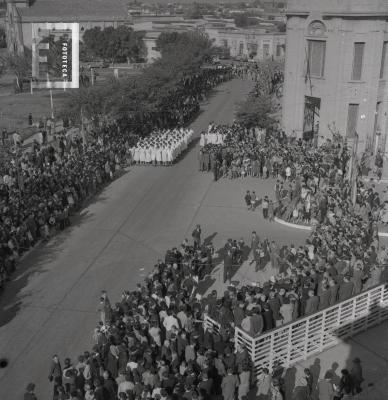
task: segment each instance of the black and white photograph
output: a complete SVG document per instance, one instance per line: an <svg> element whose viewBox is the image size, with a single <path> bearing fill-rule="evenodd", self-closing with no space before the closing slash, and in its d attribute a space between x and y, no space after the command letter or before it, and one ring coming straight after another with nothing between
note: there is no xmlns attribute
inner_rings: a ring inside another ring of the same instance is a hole
<svg viewBox="0 0 388 400"><path fill-rule="evenodd" d="M388 400L388 0L0 0L0 400Z"/></svg>

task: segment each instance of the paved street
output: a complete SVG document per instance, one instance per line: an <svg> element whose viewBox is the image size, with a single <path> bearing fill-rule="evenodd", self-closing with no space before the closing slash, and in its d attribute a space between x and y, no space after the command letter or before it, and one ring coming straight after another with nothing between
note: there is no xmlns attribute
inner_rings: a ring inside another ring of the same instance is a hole
<svg viewBox="0 0 388 400"><path fill-rule="evenodd" d="M205 237L212 235L215 248L222 246L228 237L237 238L243 236L248 242L251 230L256 229L259 234L286 243L291 236L295 243L302 241L307 233L294 231L277 224L270 224L262 220L259 210L253 213L244 208L243 196L246 189L256 190L259 196L272 192L273 182L250 179L233 181L222 180L214 184L212 174L198 173L197 148L187 154L177 165L168 168L134 167L102 192L81 214L71 228L56 237L48 245L42 245L26 257L20 266L15 280L9 283L0 300L0 357L8 357L10 364L7 369L0 371L0 399L5 400L14 400L20 397L27 383L31 381L36 383L38 399L48 399L51 394L51 388L47 379L51 356L57 352L62 361L65 356L76 357L79 353L91 348L91 334L98 320L97 310L100 291L105 288L113 302L118 298L123 290L132 288L143 279L158 258L164 257L165 250L179 244L184 237L191 239L191 232L196 223L202 224ZM232 123L235 104L243 99L250 86L249 82L233 81L222 86L204 107L203 111L193 125L196 134L207 127L210 120L220 123ZM215 285L218 278L210 279L209 285Z"/></svg>

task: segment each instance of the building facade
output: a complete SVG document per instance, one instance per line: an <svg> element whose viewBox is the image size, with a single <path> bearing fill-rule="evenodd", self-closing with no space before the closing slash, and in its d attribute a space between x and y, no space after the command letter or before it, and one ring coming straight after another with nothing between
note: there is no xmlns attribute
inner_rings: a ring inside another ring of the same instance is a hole
<svg viewBox="0 0 388 400"><path fill-rule="evenodd" d="M29 0L7 0L6 24L7 40L7 45L8 49L11 53L22 52L25 47L32 48L34 24L41 23L65 22L68 23L75 22L79 23L80 29L80 37L82 38L83 32L94 27L99 27L104 28L110 26L116 27L120 25L131 23L131 18L128 14L125 0L109 0L109 3L102 0L68 0L64 1L58 0L36 0L34 3Z"/></svg>
<svg viewBox="0 0 388 400"><path fill-rule="evenodd" d="M351 139L357 135L359 139L359 152L367 148L376 151L380 146L385 151L386 135L387 131L388 93L387 81L388 77L388 0L288 0L287 27L283 121L284 129L288 134L305 135L317 135L320 139L331 137L333 130Z"/></svg>
<svg viewBox="0 0 388 400"><path fill-rule="evenodd" d="M238 58L255 60L255 61L268 59L281 60L285 58L285 47L286 37L284 33L272 32L268 32L264 29L254 29L250 30L246 29L206 29L207 33L217 46L228 49L232 58Z"/></svg>

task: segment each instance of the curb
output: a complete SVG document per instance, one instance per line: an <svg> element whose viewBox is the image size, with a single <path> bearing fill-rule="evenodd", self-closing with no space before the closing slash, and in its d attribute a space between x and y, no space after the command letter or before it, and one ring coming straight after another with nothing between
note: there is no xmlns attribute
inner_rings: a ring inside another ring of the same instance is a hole
<svg viewBox="0 0 388 400"><path fill-rule="evenodd" d="M290 223L276 217L275 216L274 221L282 225L296 229L308 231L311 231L311 226L301 225Z"/></svg>
<svg viewBox="0 0 388 400"><path fill-rule="evenodd" d="M301 225L290 223L276 217L275 216L274 221L280 224L291 228L308 231L311 231L311 226ZM388 237L388 232L379 232L378 235L380 237Z"/></svg>

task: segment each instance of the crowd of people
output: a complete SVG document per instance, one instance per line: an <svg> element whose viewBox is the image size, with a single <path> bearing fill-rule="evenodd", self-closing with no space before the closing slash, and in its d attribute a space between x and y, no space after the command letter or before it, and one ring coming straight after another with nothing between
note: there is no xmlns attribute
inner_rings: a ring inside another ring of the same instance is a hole
<svg viewBox="0 0 388 400"><path fill-rule="evenodd" d="M256 130L247 130L235 124L229 127L221 126L217 127L225 139L223 144L207 144L200 150L199 169L206 171L218 169L219 176L233 178L251 176L267 179L271 177L276 181L274 189L276 198L273 202L266 196L260 200L254 191L247 191L244 200L249 210L254 210L260 206L265 219L273 220L275 216L297 223L313 224L313 231L305 245L298 248L292 245L279 249L275 242L253 235L251 244L252 260L257 271L263 270L269 262L276 272L269 282L237 290L233 297L244 299L240 304L243 310L238 310L238 321L234 320L234 309L225 310L225 315L217 311L213 316L224 323L241 326L253 336L279 325L293 321L300 316L312 314L386 280L387 250L379 245L377 229L381 200L375 189L358 180L354 205L351 196L351 186L346 177L349 157L346 144L336 137L316 148L303 141L285 137L281 132L269 137ZM233 254L238 250L231 239L226 245L224 263L225 270L224 281L230 280ZM245 305L248 297L249 308Z"/></svg>
<svg viewBox="0 0 388 400"><path fill-rule="evenodd" d="M347 184L343 181L326 182L324 172L317 183L317 191L324 200L319 202L317 225L304 246L296 247L292 245L279 249L276 243L252 234L250 245L231 239L217 253L210 241L203 240L201 227L197 226L192 233L192 244L186 238L180 246L166 252L165 260L158 260L153 271L135 291L124 291L121 300L113 305L105 292L100 293L100 320L94 332L94 348L78 356L76 360L65 359L63 367L58 357L54 355L48 378L53 384L53 398L78 400L155 399L205 399L219 395L225 400L244 399L253 387L260 399L283 399L284 389L280 376L274 378L275 369L271 374L265 368L259 377L254 376L251 359L246 347L234 344L234 327L240 327L252 336L295 320L300 316L312 314L386 280L388 251L379 244L375 222L369 213L359 213L369 200L359 183L355 208L348 201ZM45 179L38 188L45 188L42 211L38 203L37 212L46 213L56 206L69 207L78 196L78 190L89 188L86 172L104 173L106 181L113 177L105 167L109 155L113 141L102 134L85 150L77 140L53 150L37 149L35 155L44 153L37 165L43 169L42 179L49 177L60 165L66 174L53 188L45 187ZM250 253L257 272L270 263L278 273L269 281L243 286L237 289L232 284L223 295L213 291L206 297L198 292L198 283L208 275L217 261L214 257L222 257L224 265L224 280L231 282L234 268L247 259ZM345 370L342 384L333 385L329 374L317 386L331 387L339 398L357 391L359 387L346 381L351 374ZM296 196L300 195L302 187L311 177L308 172L289 174L285 171L276 176L287 184L293 184L293 191ZM30 176L37 180L30 159L24 159L20 169L27 178L23 183L31 192ZM219 334L203 325L205 314L220 322L221 328ZM309 393L311 380L307 373L295 389L302 393ZM5 186L9 190L15 187L18 169L14 166L14 174L7 175ZM292 161L298 146L304 147L303 143L296 142L295 148L286 142L291 155L283 158ZM75 162L79 153L88 160L81 169ZM251 142L245 138L254 136L252 132L242 134L240 129L234 126L243 136L245 144ZM71 186L71 177L81 179L79 186ZM14 204L12 196L6 196L7 206ZM332 145L320 149L323 153L332 151ZM279 134L277 144L287 141ZM226 144L235 142L226 134ZM133 145L123 143L130 153ZM302 177L298 192L296 179ZM291 169L296 171L295 164L289 164ZM333 191L336 184L342 189ZM50 190L58 189L49 197ZM278 171L284 171L280 162ZM36 200L33 192L29 199ZM267 149L272 149L263 139Z"/></svg>
<svg viewBox="0 0 388 400"><path fill-rule="evenodd" d="M167 130L156 130L148 136L144 138L141 138L131 150L132 159L135 164L144 165L164 165L162 166L171 165L185 152L192 141L194 133L192 129L188 129L180 128L181 129Z"/></svg>
<svg viewBox="0 0 388 400"><path fill-rule="evenodd" d="M23 140L17 132L12 136L14 144L8 157L0 163L0 291L11 277L22 254L32 247L41 239L46 241L58 230L65 229L71 222L70 216L81 207L85 200L100 190L103 185L110 182L123 165L129 165L135 161L141 164L150 162L163 165L169 165L181 154L190 142L193 132L182 128L175 129L187 123L199 110L199 103L215 86L232 78L231 69L226 67L201 69L200 73L185 78L173 103L168 104L168 112L152 113L136 113L118 121L100 121L100 128L94 128L87 139L83 136L69 137L64 133L55 135L54 141L44 140L35 143L30 152L22 150ZM2 133L2 145L9 141L5 129ZM32 115L27 118L32 124ZM165 127L172 127L168 132ZM139 135L144 138L139 141Z"/></svg>
<svg viewBox="0 0 388 400"><path fill-rule="evenodd" d="M284 80L284 72L281 63L274 62L271 60L257 62L253 61L236 63L238 62L232 63L232 70L235 77L247 80L252 80L255 84L253 91L257 96L268 94L270 95L275 94L280 97L282 93L282 87Z"/></svg>
<svg viewBox="0 0 388 400"><path fill-rule="evenodd" d="M309 400L313 391L320 394L319 400L352 399L351 395L361 392L363 379L360 359L355 359L351 370L342 369L340 378L329 370L321 380L308 369L304 369L304 375L295 382L286 382L287 371L278 363L271 372L266 367L256 377L247 348L234 342L234 326L240 326L252 334L251 328L259 324L261 315L266 330L278 325L274 311L281 304L281 312L285 317L293 312L287 311L287 294L293 292L295 302L299 298L297 285L290 283L289 289L281 288L276 292L276 283L257 288L244 288L236 292L231 288L220 297L214 290L207 296L202 296L198 290L198 282L209 274L214 264L215 251L211 241L203 238L201 226L197 225L192 232L192 242L185 238L179 246L167 251L164 260L158 260L153 270L135 290L123 292L120 300L112 304L106 291L102 291L98 306L100 317L93 334L93 348L78 355L75 359L65 358L63 364L57 355L53 356L49 370L48 379L53 384L53 400L135 400L146 399L169 400L183 400L221 398L225 400L246 400L249 393L259 400L282 400L287 399ZM224 250L238 262L242 261L245 245L228 241L230 248ZM218 319L222 324L219 332L211 330L203 323L206 313ZM299 265L302 258L298 250L291 246L289 263ZM312 281L319 282L318 276L311 271L311 275L300 273L305 284ZM27 388L28 400L33 400L35 386L32 382ZM255 233L252 239L251 248L261 242ZM324 271L321 282L325 281L330 272ZM284 397L288 393L295 397ZM263 304L263 314L259 311Z"/></svg>
<svg viewBox="0 0 388 400"><path fill-rule="evenodd" d="M131 160L130 150L138 139L120 130L116 124L110 124L91 134L87 144L83 143L82 138L78 135L72 137L62 133L57 141L41 147L36 141L30 151L23 152L16 146L11 158L2 163L0 174L0 288L12 276L20 256L40 240L47 241L56 231L65 229L70 223L70 216L81 207L84 201L96 193L104 185L112 180L120 169Z"/></svg>

